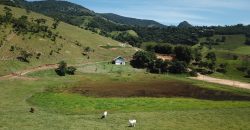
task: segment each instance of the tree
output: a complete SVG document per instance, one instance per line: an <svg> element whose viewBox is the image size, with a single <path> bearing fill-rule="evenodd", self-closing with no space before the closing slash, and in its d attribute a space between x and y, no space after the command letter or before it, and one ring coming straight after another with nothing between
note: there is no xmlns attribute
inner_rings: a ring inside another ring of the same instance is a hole
<svg viewBox="0 0 250 130"><path fill-rule="evenodd" d="M193 58L192 55L191 48L186 46L176 46L174 50L176 57L177 60L187 62L185 63L189 64Z"/></svg>
<svg viewBox="0 0 250 130"><path fill-rule="evenodd" d="M211 61L214 62L216 61L216 54L214 52L210 52L206 55L206 59Z"/></svg>
<svg viewBox="0 0 250 130"><path fill-rule="evenodd" d="M196 48L194 51L194 59L196 62L200 62L202 59L202 55L201 50Z"/></svg>
<svg viewBox="0 0 250 130"><path fill-rule="evenodd" d="M84 52L90 52L91 50L91 48L89 46L84 48Z"/></svg>
<svg viewBox="0 0 250 130"><path fill-rule="evenodd" d="M13 24L13 28L15 28L15 31L19 32L20 34L20 32L27 33L28 31L28 17L26 16L22 16L16 20L14 20Z"/></svg>
<svg viewBox="0 0 250 130"><path fill-rule="evenodd" d="M155 60L156 60L156 55L154 53L143 51L140 51L136 52L133 56L133 58L131 62L131 65L136 68L145 68L149 67L150 64Z"/></svg>
<svg viewBox="0 0 250 130"><path fill-rule="evenodd" d="M12 22L11 21L13 17L13 14L11 12L12 10L10 8L6 7L4 7L4 10L5 14L3 18L3 21L6 23Z"/></svg>
<svg viewBox="0 0 250 130"><path fill-rule="evenodd" d="M227 69L226 69L228 65L227 63L223 63L221 64L220 64L218 69L215 71L222 73L226 73L227 71Z"/></svg>
<svg viewBox="0 0 250 130"><path fill-rule="evenodd" d="M45 24L47 20L46 19L40 18L41 19L36 19L35 21L38 25L43 24Z"/></svg>
<svg viewBox="0 0 250 130"><path fill-rule="evenodd" d="M61 76L65 76L66 75L67 67L67 63L65 61L61 61L60 63L59 61L59 67L55 70L58 75Z"/></svg>
<svg viewBox="0 0 250 130"><path fill-rule="evenodd" d="M250 45L250 38L247 37L245 43L246 45Z"/></svg>
<svg viewBox="0 0 250 130"><path fill-rule="evenodd" d="M249 68L246 72L246 76L244 77L250 78L250 70Z"/></svg>
<svg viewBox="0 0 250 130"><path fill-rule="evenodd" d="M213 52L209 52L206 56L205 58L208 60L208 68L213 71L215 70L216 62L216 54Z"/></svg>
<svg viewBox="0 0 250 130"><path fill-rule="evenodd" d="M76 70L77 70L75 67L71 66L67 68L67 72L66 73L70 75L74 75Z"/></svg>
<svg viewBox="0 0 250 130"><path fill-rule="evenodd" d="M226 37L224 36L222 36L221 42L225 42L226 41Z"/></svg>
<svg viewBox="0 0 250 130"><path fill-rule="evenodd" d="M149 64L148 68L151 73L158 73L159 74L164 73L168 71L168 67L169 63L165 61L164 61L161 59L157 59L155 60Z"/></svg>
<svg viewBox="0 0 250 130"><path fill-rule="evenodd" d="M146 47L146 51L152 52L156 51L154 49L154 46L152 45L147 45Z"/></svg>
<svg viewBox="0 0 250 130"><path fill-rule="evenodd" d="M169 72L177 74L184 73L187 71L187 66L186 62L180 61L176 61L172 62L172 63L169 69Z"/></svg>
<svg viewBox="0 0 250 130"><path fill-rule="evenodd" d="M33 55L30 53L26 51L22 50L20 53L20 56L16 58L23 62L28 62L29 64L29 62L28 58L31 58Z"/></svg>
<svg viewBox="0 0 250 130"><path fill-rule="evenodd" d="M57 28L60 22L59 19L54 19L54 23L52 24L52 28L55 29Z"/></svg>
<svg viewBox="0 0 250 130"><path fill-rule="evenodd" d="M156 53L165 54L172 54L173 52L173 47L172 46L168 44L163 44L165 45L156 45L154 48L154 49Z"/></svg>

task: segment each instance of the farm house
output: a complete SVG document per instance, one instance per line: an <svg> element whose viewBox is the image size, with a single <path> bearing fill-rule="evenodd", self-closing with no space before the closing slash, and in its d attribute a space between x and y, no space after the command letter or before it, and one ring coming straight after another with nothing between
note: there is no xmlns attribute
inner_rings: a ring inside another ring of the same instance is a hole
<svg viewBox="0 0 250 130"><path fill-rule="evenodd" d="M126 63L126 62L125 58L124 58L120 56L116 57L118 58L113 59L112 63L116 65L125 65Z"/></svg>

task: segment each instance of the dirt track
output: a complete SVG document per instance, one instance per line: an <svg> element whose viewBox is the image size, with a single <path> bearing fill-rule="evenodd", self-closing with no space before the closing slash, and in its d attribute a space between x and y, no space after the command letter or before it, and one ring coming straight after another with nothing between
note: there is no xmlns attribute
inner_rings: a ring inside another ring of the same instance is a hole
<svg viewBox="0 0 250 130"><path fill-rule="evenodd" d="M212 83L215 83L225 85L236 87L241 88L250 89L250 83L247 83L236 81L224 79L215 78L199 74L198 77L189 77L192 79L204 81Z"/></svg>
<svg viewBox="0 0 250 130"><path fill-rule="evenodd" d="M2 76L1 75L0 80L16 79L31 80L36 80L38 79L34 78L25 77L26 74L35 72L45 70L54 69L58 67L58 64L47 64L40 66L28 69L27 69L20 71L15 72L8 75ZM72 65L67 65L69 66L73 66L77 67L90 64L93 64L105 62L107 61L103 61L101 62L87 63Z"/></svg>

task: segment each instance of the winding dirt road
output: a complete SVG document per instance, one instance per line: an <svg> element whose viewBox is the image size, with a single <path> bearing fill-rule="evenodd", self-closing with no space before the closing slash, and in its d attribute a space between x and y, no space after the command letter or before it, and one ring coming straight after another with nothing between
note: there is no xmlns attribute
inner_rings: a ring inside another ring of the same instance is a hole
<svg viewBox="0 0 250 130"><path fill-rule="evenodd" d="M46 64L41 66L40 66L24 70L15 72L5 76L1 76L0 79L1 80L15 79L30 80L37 80L37 78L26 77L25 75L29 73L31 73L44 70L53 69L57 68L58 66L58 64ZM199 74L197 77L190 77L190 79L199 80L207 82L220 84L222 85L226 85L234 87L249 89L250 89L250 83L246 83L232 80L223 79L215 78ZM106 62L108 61L102 61L100 62L85 63L81 64L73 65L67 65L69 66L73 66L77 67L85 65L101 63Z"/></svg>
<svg viewBox="0 0 250 130"><path fill-rule="evenodd" d="M220 84L222 85L226 85L234 87L249 89L250 89L250 83L246 83L232 80L223 79L215 78L199 74L197 77L190 77L190 79L200 80L203 81L207 82Z"/></svg>

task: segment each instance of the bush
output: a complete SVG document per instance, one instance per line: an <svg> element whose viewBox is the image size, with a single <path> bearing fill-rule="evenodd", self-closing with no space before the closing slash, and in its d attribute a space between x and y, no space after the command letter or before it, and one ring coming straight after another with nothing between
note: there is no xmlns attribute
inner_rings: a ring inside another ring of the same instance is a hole
<svg viewBox="0 0 250 130"><path fill-rule="evenodd" d="M30 53L26 51L22 50L20 53L20 56L16 58L18 59L18 60L22 62L26 62L29 63L29 57L30 59L33 55Z"/></svg>
<svg viewBox="0 0 250 130"><path fill-rule="evenodd" d="M250 78L250 70L249 68L246 72L246 76L244 77L249 78Z"/></svg>
<svg viewBox="0 0 250 130"><path fill-rule="evenodd" d="M71 66L72 67L68 67L66 73L70 75L74 75L76 70L78 70L76 68Z"/></svg>
<svg viewBox="0 0 250 130"><path fill-rule="evenodd" d="M172 63L172 64L169 69L169 72L172 73L178 74L183 73L185 73L187 70L187 64L185 62L181 61L175 61L173 62Z"/></svg>
<svg viewBox="0 0 250 130"><path fill-rule="evenodd" d="M196 71L203 75L212 74L213 72L213 71L205 69L198 68L200 69L196 69Z"/></svg>
<svg viewBox="0 0 250 130"><path fill-rule="evenodd" d="M197 77L198 75L197 71L195 70L193 70L189 72L189 75L193 77Z"/></svg>
<svg viewBox="0 0 250 130"><path fill-rule="evenodd" d="M56 70L55 68L55 72L60 76L65 76L66 74L73 75L74 75L76 70L78 70L76 68L71 66L69 67L67 67L67 63L65 61L61 61L60 63L59 61L59 66Z"/></svg>
<svg viewBox="0 0 250 130"><path fill-rule="evenodd" d="M13 46L11 46L10 51L14 51L15 49L15 47Z"/></svg>
<svg viewBox="0 0 250 130"><path fill-rule="evenodd" d="M237 67L237 71L238 70L242 72L245 72L247 69L247 67Z"/></svg>
<svg viewBox="0 0 250 130"><path fill-rule="evenodd" d="M246 38L245 44L248 45L250 45L250 38Z"/></svg>
<svg viewBox="0 0 250 130"><path fill-rule="evenodd" d="M139 51L135 53L131 62L131 65L136 68L145 68L149 67L150 64L155 60L156 60L156 57L154 53L143 51Z"/></svg>
<svg viewBox="0 0 250 130"><path fill-rule="evenodd" d="M60 63L59 61L59 67L54 71L60 76L65 76L66 75L67 67L67 63L65 61L61 61Z"/></svg>
<svg viewBox="0 0 250 130"><path fill-rule="evenodd" d="M227 70L223 68L219 68L215 70L217 71L217 72L225 74L227 71Z"/></svg>
<svg viewBox="0 0 250 130"><path fill-rule="evenodd" d="M176 56L175 58L180 61L183 61L187 63L188 65L190 63L193 58L192 55L191 48L186 46L177 46L174 48L174 52Z"/></svg>

